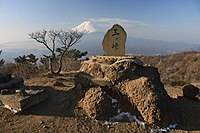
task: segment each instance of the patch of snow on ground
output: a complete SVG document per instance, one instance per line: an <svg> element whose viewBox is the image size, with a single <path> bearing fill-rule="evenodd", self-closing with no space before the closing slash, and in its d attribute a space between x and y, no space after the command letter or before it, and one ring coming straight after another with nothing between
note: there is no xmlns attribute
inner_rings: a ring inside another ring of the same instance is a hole
<svg viewBox="0 0 200 133"><path fill-rule="evenodd" d="M121 109L118 109L117 111L118 115L121 111Z"/></svg>
<svg viewBox="0 0 200 133"><path fill-rule="evenodd" d="M175 124L171 124L167 127L158 129L152 129L152 133L160 133L167 132L171 129L172 129L176 128L177 124L176 122Z"/></svg>
<svg viewBox="0 0 200 133"><path fill-rule="evenodd" d="M4 105L4 107L10 110L14 113L17 113L18 111L7 105Z"/></svg>
<svg viewBox="0 0 200 133"><path fill-rule="evenodd" d="M118 103L117 99L112 98L114 97L109 96L111 99L113 104L114 103Z"/></svg>
<svg viewBox="0 0 200 133"><path fill-rule="evenodd" d="M119 73L124 73L125 70L121 70L119 71L117 72Z"/></svg>
<svg viewBox="0 0 200 133"><path fill-rule="evenodd" d="M111 118L110 119L109 121L112 122L117 121L121 121L125 119L129 120L131 122L135 121L136 122L142 125L144 125L146 124L135 117L137 116L133 116L128 112L122 112L118 114L118 115Z"/></svg>
<svg viewBox="0 0 200 133"><path fill-rule="evenodd" d="M113 99L112 97L112 103L117 103L118 102L117 99Z"/></svg>
<svg viewBox="0 0 200 133"><path fill-rule="evenodd" d="M176 123L171 125L170 123L169 128L177 128L175 127L179 124Z"/></svg>

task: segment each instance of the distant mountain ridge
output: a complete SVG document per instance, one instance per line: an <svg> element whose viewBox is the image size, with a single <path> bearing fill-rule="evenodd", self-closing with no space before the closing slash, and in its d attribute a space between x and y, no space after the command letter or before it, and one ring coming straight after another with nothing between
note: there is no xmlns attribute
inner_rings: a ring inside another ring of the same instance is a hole
<svg viewBox="0 0 200 133"><path fill-rule="evenodd" d="M126 49L125 53L131 55L131 54L152 55L157 55L170 54L185 51L200 51L200 44L198 45L189 43L181 42L172 42L153 39L149 39L133 37L128 34L126 43L125 45ZM82 32L85 34L81 39L81 41L73 46L71 47L78 49L82 51L88 51L89 55L95 55L100 54L98 55L104 54L102 47L102 41L105 34L105 29L104 31L102 27L99 27L94 23L90 21L86 21L71 29L73 30L77 30L78 32ZM10 59L20 55L28 54L32 53L36 54L40 57L45 51L45 55L49 53L43 45L36 42L32 40L28 40L30 41L12 42L13 43L0 44L1 47L0 50L3 50L2 57L3 58L8 58Z"/></svg>
<svg viewBox="0 0 200 133"><path fill-rule="evenodd" d="M194 50L194 49L198 50L197 47L199 45L182 42L173 42L158 40L150 39L140 38L129 36L128 35L127 40L125 45L126 53L127 54L139 54L148 55L169 54L178 52ZM82 37L80 42L73 46L73 47L81 50L88 51L90 55L101 54L103 54L104 53L102 47L102 41L105 34L104 32L92 32L94 33L87 34Z"/></svg>
<svg viewBox="0 0 200 133"><path fill-rule="evenodd" d="M194 49L198 49L199 45L182 42L175 42L165 41L153 39L149 39L133 37L134 36L129 35L128 37L127 35L127 40L125 45L126 47L126 54L137 54L150 55L165 54L169 54L178 52L194 50ZM88 51L90 55L97 54L103 54L102 45L102 41L105 34L105 31L99 30L100 28L93 23L89 21L86 21L82 23L74 28L72 28L77 30L77 31L85 33L85 35L81 38L81 42L75 45L74 47L81 50L86 51Z"/></svg>

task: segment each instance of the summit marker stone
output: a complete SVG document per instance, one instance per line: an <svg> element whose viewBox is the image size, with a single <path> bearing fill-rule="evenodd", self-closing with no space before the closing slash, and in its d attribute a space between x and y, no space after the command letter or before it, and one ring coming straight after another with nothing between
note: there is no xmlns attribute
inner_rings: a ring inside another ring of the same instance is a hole
<svg viewBox="0 0 200 133"><path fill-rule="evenodd" d="M119 24L114 24L112 28L108 30L104 37L102 44L103 45L103 49L105 53L105 55L110 56L124 56L125 54L125 44L127 35L125 31L122 26L118 25Z"/></svg>

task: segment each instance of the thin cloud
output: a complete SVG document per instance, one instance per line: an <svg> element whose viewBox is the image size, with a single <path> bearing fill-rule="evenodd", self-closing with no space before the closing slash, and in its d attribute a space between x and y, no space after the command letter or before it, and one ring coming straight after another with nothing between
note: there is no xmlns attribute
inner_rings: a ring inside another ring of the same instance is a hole
<svg viewBox="0 0 200 133"><path fill-rule="evenodd" d="M11 17L11 15L9 14L4 13L0 13L0 16L7 17Z"/></svg>
<svg viewBox="0 0 200 133"><path fill-rule="evenodd" d="M6 13L4 13L0 12L0 17L4 17L15 18L19 19L20 18L18 14L13 15Z"/></svg>
<svg viewBox="0 0 200 133"><path fill-rule="evenodd" d="M110 27L112 25L116 23L120 24L124 26L128 26L139 25L150 25L145 23L146 22L135 20L122 19L118 18L92 18L89 20L95 23L100 26L106 27Z"/></svg>

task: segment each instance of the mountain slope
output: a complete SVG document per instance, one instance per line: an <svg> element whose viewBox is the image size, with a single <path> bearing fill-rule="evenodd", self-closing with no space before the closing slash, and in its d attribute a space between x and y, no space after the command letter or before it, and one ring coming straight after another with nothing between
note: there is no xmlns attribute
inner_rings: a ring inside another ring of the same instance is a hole
<svg viewBox="0 0 200 133"><path fill-rule="evenodd" d="M91 23L93 22L87 21L84 22L77 26L71 29L74 30L75 30L79 32L86 33L92 33L97 31L99 29L93 24Z"/></svg>
<svg viewBox="0 0 200 133"><path fill-rule="evenodd" d="M151 64L156 67L157 67L160 73L161 79L166 83L170 83L176 81L182 81L186 82L195 81L199 81L200 79L200 52L181 52L183 53L179 53L167 55L148 56L139 56L140 59L146 64Z"/></svg>

